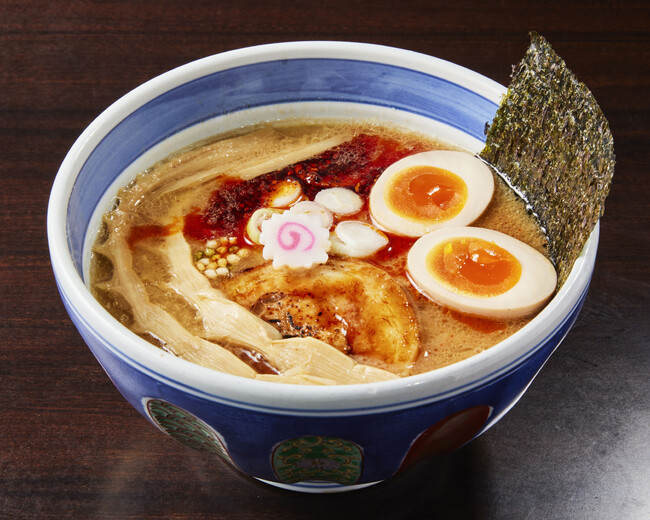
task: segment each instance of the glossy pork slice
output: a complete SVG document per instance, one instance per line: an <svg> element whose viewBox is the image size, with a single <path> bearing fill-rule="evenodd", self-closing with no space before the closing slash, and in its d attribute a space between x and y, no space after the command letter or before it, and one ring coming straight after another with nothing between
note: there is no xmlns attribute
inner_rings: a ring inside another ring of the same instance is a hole
<svg viewBox="0 0 650 520"><path fill-rule="evenodd" d="M271 264L265 264L237 274L225 282L223 288L228 297L271 323L286 337L313 337L326 342L338 349L355 357L400 371L411 365L417 357L420 346L418 325L413 309L399 284L385 271L366 262L355 260L332 259L328 263L309 269L274 269Z"/></svg>

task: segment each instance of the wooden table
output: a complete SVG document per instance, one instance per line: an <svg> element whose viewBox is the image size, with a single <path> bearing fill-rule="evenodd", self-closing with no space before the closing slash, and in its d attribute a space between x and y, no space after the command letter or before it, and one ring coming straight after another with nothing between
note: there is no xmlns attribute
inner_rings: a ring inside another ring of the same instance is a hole
<svg viewBox="0 0 650 520"><path fill-rule="evenodd" d="M297 519L346 518L633 519L650 518L649 274L650 62L650 5L646 2L470 2L332 0L324 3L299 0L208 2L51 0L47 2L4 0L0 6L0 267L1 271L0 400L0 519L128 519L161 518ZM362 491L334 496L306 496L277 490L238 474L219 461L183 447L148 424L118 394L76 332L58 297L49 263L45 225L48 196L57 168L77 136L105 107L137 85L173 67L207 55L249 45L292 40L352 40L403 47L459 63L505 84L527 46L529 29L543 33L595 95L612 125L618 159L614 182L602 222L599 255L590 293L579 321L517 406L491 430L463 449L425 465L396 480Z"/></svg>

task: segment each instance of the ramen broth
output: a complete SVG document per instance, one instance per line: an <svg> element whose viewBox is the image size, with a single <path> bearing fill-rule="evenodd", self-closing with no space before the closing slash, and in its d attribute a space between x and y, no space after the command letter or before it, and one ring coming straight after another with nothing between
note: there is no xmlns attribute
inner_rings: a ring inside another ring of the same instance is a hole
<svg viewBox="0 0 650 520"><path fill-rule="evenodd" d="M167 286L172 275L168 261L155 250L169 234L182 232L189 246L193 265L203 273L210 266L210 271L228 273L208 277L211 286L235 299L237 278L269 261L262 258L262 246L251 241L246 229L251 214L261 207L282 181L289 178L301 184L302 198L312 200L318 191L327 187L342 185L356 192L364 202L361 211L350 217L339 217L335 221L351 219L369 223L368 194L375 180L387 166L406 156L425 151L456 148L429 136L374 122L292 121L257 126L215 137L178 152L148 169L118 193L116 208L120 210L120 200L126 196L139 201L125 214L121 214L119 226L129 226L128 241L134 274L143 282L149 301L169 313L191 334L201 336L201 318L194 307ZM491 319L463 314L434 303L413 286L406 273L406 256L415 239L386 233L389 244L371 256L357 261L369 263L387 273L401 288L416 317L419 334L419 352L413 364L395 367L381 359L373 359L372 353L346 351L345 339L352 331L331 338L334 346L354 359L404 376L420 373L455 363L490 348L522 328L532 317L512 319ZM111 281L115 267L104 247L113 229L117 229L115 208L106 213L91 259L91 289L98 301L118 320L151 343L172 351L165 338L149 331L134 316L134 311L118 291L111 290ZM520 240L547 256L547 240L534 217L527 211L526 204L495 174L495 192L487 210L471 225L497 230ZM266 357L240 343L223 340L219 344L235 353L257 372L273 374L278 370ZM289 139L298 160L285 165L293 156L282 148ZM253 314L260 315L258 302L242 301ZM278 328L278 320L268 322L286 337L287 329ZM299 268L285 276L301 277ZM274 159L274 153L279 150L284 159ZM313 148L314 155L301 158L300 153L309 154Z"/></svg>

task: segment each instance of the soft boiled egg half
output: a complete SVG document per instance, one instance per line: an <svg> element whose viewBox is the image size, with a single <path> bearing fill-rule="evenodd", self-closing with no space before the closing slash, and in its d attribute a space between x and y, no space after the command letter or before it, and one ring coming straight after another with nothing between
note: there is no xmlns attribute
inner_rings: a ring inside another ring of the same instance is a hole
<svg viewBox="0 0 650 520"><path fill-rule="evenodd" d="M521 241L497 231L474 227L450 227L440 229L427 234L416 241L408 253L407 268L411 280L418 290L434 301L444 306L463 313L494 318L515 318L527 316L539 310L554 292L557 280L554 266L544 255Z"/></svg>
<svg viewBox="0 0 650 520"><path fill-rule="evenodd" d="M370 192L369 203L370 214L374 222L380 229L400 235L419 237L431 231L446 226L462 226L469 225L481 215L491 200L494 189L493 175L488 166L472 154L458 151L439 150L414 154L398 161L389 166L380 176Z"/></svg>

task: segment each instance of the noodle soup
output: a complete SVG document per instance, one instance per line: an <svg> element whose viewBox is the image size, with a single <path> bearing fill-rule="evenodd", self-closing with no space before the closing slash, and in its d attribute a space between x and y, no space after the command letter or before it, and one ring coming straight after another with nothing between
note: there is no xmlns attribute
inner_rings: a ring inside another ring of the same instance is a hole
<svg viewBox="0 0 650 520"><path fill-rule="evenodd" d="M428 217L408 214L410 199L426 205L433 199L438 213L464 194L435 175L451 177L448 168L430 164L400 167L399 172L416 171L414 179L389 180L385 193L404 194L404 200L387 195L372 207L385 173L403 160L456 161L455 153L475 157L429 136L372 121L363 122L290 120L247 128L200 142L152 166L119 192L114 208L106 213L91 258L91 286L93 294L114 317L149 342L190 361L222 371L263 380L313 384L354 383L384 380L421 373L455 363L492 347L525 326L550 295L543 296L535 309L519 313L484 311L443 302L429 289L428 280L439 281L425 257L412 259L414 246L439 227L422 224ZM522 200L491 170L491 190L485 206L466 224L453 227L462 231L459 239L446 238L440 263L458 271L473 261L494 276L502 262L491 237L484 244L468 230L492 230L521 242L541 256L548 256L546 237ZM313 250L310 257L301 243L306 237ZM470 193L474 181L460 180ZM274 236L273 225L288 232ZM411 232L414 222L425 231ZM489 286L493 278L476 282Z"/></svg>

